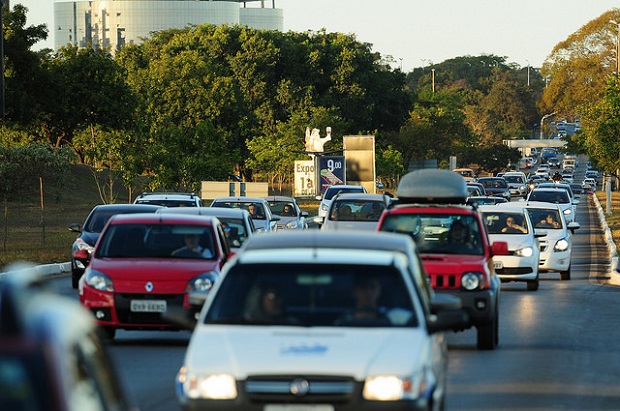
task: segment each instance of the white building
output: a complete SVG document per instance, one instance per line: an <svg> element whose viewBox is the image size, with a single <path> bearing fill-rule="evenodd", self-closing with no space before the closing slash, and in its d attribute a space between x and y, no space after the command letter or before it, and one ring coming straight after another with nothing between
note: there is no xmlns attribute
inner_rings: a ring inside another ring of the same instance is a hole
<svg viewBox="0 0 620 411"><path fill-rule="evenodd" d="M116 50L126 44L140 44L144 38L150 38L152 32L174 28L185 29L188 25L213 24L246 25L252 28L283 31L283 10L275 8L275 0L271 0L271 7L265 7L265 0L103 0L99 1L79 0L56 0L54 6L55 38L55 49L68 45L83 47L90 45ZM247 3L261 3L248 8Z"/></svg>

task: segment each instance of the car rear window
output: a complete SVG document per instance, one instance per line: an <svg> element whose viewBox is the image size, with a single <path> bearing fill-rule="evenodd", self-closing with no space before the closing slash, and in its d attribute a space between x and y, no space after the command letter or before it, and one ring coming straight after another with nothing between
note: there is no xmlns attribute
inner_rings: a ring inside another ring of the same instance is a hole
<svg viewBox="0 0 620 411"><path fill-rule="evenodd" d="M264 264L238 264L227 273L205 318L205 323L259 325L270 325L277 324L307 326L397 327L410 326L417 326L416 316L413 315L413 303L402 278L402 273L392 266L364 266L348 264L288 264L266 263ZM375 287L374 283L378 288L378 303L374 311L354 319L347 316L356 309L355 291L356 287ZM267 305L278 299L279 311L277 315L269 315Z"/></svg>

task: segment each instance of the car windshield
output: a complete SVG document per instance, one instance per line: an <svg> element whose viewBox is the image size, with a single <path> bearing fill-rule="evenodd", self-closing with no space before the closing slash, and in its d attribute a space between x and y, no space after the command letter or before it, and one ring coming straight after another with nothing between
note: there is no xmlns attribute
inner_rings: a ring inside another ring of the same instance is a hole
<svg viewBox="0 0 620 411"><path fill-rule="evenodd" d="M557 190L544 191L540 191L536 190L532 191L528 200L531 201L549 202L550 203L561 204L570 203L570 199L568 193L564 190L557 189Z"/></svg>
<svg viewBox="0 0 620 411"><path fill-rule="evenodd" d="M527 211L534 226L534 228L555 229L563 229L563 219L560 214L559 210L555 209L547 209L531 208L527 208Z"/></svg>
<svg viewBox="0 0 620 411"><path fill-rule="evenodd" d="M274 214L279 215L282 217L296 217L297 215L295 207L291 201L281 201L276 200L272 201L269 201L269 206L271 210Z"/></svg>
<svg viewBox="0 0 620 411"><path fill-rule="evenodd" d="M336 188L332 187L328 188L325 194L324 198L327 200L331 200L336 194L341 193L357 193L364 192L362 186L358 187L344 187Z"/></svg>
<svg viewBox="0 0 620 411"><path fill-rule="evenodd" d="M504 175L503 178L509 183L523 183L524 181L522 176L508 175Z"/></svg>
<svg viewBox="0 0 620 411"><path fill-rule="evenodd" d="M521 235L529 233L529 229L523 213L494 211L483 211L483 220L489 234L508 234L515 235L513 234Z"/></svg>
<svg viewBox="0 0 620 411"><path fill-rule="evenodd" d="M330 215L330 219L340 221L355 221L378 222L385 207L385 203L378 201L352 200L336 200L332 206Z"/></svg>
<svg viewBox="0 0 620 411"><path fill-rule="evenodd" d="M96 258L175 258L198 259L211 259L215 257L214 234L211 226L160 224L112 224L104 233L96 252Z"/></svg>
<svg viewBox="0 0 620 411"><path fill-rule="evenodd" d="M268 264L239 264L232 268L225 277L205 317L205 324L286 325L298 326L357 327L409 327L418 325L416 317L413 313L413 305L400 271L391 266L363 266L352 264Z"/></svg>
<svg viewBox="0 0 620 411"><path fill-rule="evenodd" d="M499 179L479 179L478 182L484 186L486 188L507 188L507 184L505 179L501 178L497 178Z"/></svg>
<svg viewBox="0 0 620 411"><path fill-rule="evenodd" d="M84 231L92 233L101 233L107 222L114 213L100 212L96 212L91 215L85 223L84 227Z"/></svg>
<svg viewBox="0 0 620 411"><path fill-rule="evenodd" d="M381 227L381 231L403 233L412 236L416 242L420 253L438 254L459 254L480 255L484 253L482 243L482 235L476 219L472 215L449 214L387 214Z"/></svg>
<svg viewBox="0 0 620 411"><path fill-rule="evenodd" d="M243 209L249 212L252 219L257 220L266 220L266 216L265 209L262 203L253 202L249 201L246 202L242 201L217 201L210 206L214 207L227 208L239 209Z"/></svg>

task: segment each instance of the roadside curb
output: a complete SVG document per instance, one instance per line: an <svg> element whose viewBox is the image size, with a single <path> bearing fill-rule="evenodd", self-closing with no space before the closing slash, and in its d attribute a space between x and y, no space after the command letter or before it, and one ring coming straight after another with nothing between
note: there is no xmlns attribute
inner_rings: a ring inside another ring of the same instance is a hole
<svg viewBox="0 0 620 411"><path fill-rule="evenodd" d="M15 265L14 267L18 268L15 270L4 272L0 272L0 278L8 274L13 273L19 273L20 271L34 269L38 275L43 276L54 276L66 274L71 272L71 265L70 261L65 263L59 263L39 265L33 267L27 265L27 263Z"/></svg>
<svg viewBox="0 0 620 411"><path fill-rule="evenodd" d="M610 229L606 221L604 210L595 193L593 197L601 224L605 240L610 257L610 282L614 285L620 285L619 258L617 254L617 249Z"/></svg>

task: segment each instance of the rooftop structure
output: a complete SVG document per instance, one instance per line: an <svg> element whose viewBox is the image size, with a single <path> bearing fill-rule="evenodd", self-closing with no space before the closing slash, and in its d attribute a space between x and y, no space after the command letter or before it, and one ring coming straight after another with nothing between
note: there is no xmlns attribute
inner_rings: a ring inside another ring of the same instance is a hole
<svg viewBox="0 0 620 411"><path fill-rule="evenodd" d="M181 29L191 25L198 25L207 23L216 25L227 24L232 25L239 24L258 29L283 31L283 10L275 8L275 0L270 1L272 7L266 7L267 0L240 1L236 0L199 0L195 1L175 0L117 0L113 1L57 0L54 5L55 37L55 49L68 45L83 47L91 46L109 48L114 52L127 44L140 44L145 38L149 38L153 32L174 28ZM248 7L248 3L260 3L260 7Z"/></svg>

